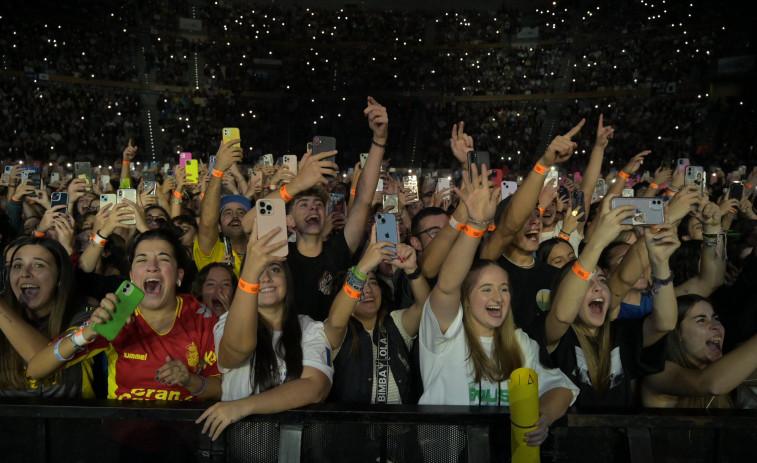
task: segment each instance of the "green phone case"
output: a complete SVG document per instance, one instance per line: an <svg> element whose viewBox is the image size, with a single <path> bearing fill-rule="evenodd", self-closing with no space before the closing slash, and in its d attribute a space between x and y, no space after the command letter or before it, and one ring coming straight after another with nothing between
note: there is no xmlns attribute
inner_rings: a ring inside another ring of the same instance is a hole
<svg viewBox="0 0 757 463"><path fill-rule="evenodd" d="M93 329L111 342L115 338L123 327L130 316L134 313L144 296L144 292L138 288L135 284L127 280L122 283L116 291L117 301L115 304L116 308L116 312L111 312L112 319L104 324L97 324L93 325Z"/></svg>

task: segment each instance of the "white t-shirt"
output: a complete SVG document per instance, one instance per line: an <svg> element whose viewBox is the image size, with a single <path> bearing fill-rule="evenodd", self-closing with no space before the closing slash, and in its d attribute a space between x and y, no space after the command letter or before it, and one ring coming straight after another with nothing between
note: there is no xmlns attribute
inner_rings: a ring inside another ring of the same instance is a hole
<svg viewBox="0 0 757 463"><path fill-rule="evenodd" d="M539 242L541 243L549 239L553 238L557 238L561 229L563 225L563 221L556 222L553 231L543 231L540 233ZM569 243L573 248L575 254L578 255L579 251L580 242L582 241L583 237L578 230L574 230L569 236L570 240Z"/></svg>
<svg viewBox="0 0 757 463"><path fill-rule="evenodd" d="M424 392L418 404L441 405L476 405L509 406L509 401L507 380L496 384L487 381L475 382L472 367L468 360L468 352L463 325L463 308L460 304L457 315L447 331L443 335L440 326L431 309L429 297L424 306L419 335L420 365L424 387ZM548 369L543 367L539 360L539 344L518 328L515 334L524 356L524 366L535 371L538 376L539 396L551 389L558 387L569 389L573 392L572 405L580 390L558 369ZM492 338L480 337L482 348L491 356Z"/></svg>
<svg viewBox="0 0 757 463"><path fill-rule="evenodd" d="M305 315L298 315L302 333L301 345L303 353L303 366L316 368L327 376L332 383L334 370L332 362L330 346L325 334L322 322L317 322ZM236 400L248 397L253 394L251 386L254 382L254 370L249 359L240 366L232 369L224 368L219 361L218 368L223 375L222 382L222 401ZM221 339L222 339L228 314L229 312L222 314L214 328L214 333L216 352L218 352ZM279 384L284 384L287 374L285 358L277 357L278 367L280 374ZM281 331L274 331L272 340L274 347L281 335Z"/></svg>

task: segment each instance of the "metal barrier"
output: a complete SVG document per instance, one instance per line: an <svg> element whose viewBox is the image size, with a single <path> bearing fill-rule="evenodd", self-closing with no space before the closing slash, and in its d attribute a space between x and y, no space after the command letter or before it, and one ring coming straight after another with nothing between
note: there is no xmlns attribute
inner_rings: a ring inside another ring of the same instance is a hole
<svg viewBox="0 0 757 463"><path fill-rule="evenodd" d="M465 462L510 461L509 419L506 409L447 406L353 406L325 404L273 415L252 416L230 426L217 442L212 442L194 422L208 404L189 403L47 400L1 398L0 403L0 461L49 462L262 462ZM625 411L587 412L572 410L565 417L553 425L549 437L541 449L542 462L732 462L757 461L757 412L721 410L644 410L637 414Z"/></svg>

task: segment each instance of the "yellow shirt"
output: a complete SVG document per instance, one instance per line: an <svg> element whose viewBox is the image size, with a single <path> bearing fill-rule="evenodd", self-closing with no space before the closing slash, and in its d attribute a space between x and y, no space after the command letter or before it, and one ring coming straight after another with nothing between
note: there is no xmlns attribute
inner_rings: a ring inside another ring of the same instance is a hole
<svg viewBox="0 0 757 463"><path fill-rule="evenodd" d="M193 258L198 270L200 270L207 265L214 262L222 262L225 255L225 247L219 235L219 237L209 255L204 255L199 246L198 237L195 237L193 248ZM234 272L237 277L239 277L243 257L242 257L232 250L232 253L234 257Z"/></svg>

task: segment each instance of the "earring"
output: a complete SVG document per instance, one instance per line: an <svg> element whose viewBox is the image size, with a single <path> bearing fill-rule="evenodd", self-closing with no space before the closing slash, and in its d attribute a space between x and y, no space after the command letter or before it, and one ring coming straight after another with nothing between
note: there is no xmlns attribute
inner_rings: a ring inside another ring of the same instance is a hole
<svg viewBox="0 0 757 463"><path fill-rule="evenodd" d="M177 286L181 286L182 281L181 279L177 279Z"/></svg>

